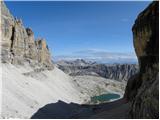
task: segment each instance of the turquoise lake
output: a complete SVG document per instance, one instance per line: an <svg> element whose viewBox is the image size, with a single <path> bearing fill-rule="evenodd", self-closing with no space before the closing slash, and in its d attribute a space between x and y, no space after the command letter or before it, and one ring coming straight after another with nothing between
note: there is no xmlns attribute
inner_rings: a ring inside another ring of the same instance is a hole
<svg viewBox="0 0 160 120"><path fill-rule="evenodd" d="M108 94L104 94L97 96L91 97L91 102L97 103L98 102L105 102L109 101L113 99L117 99L121 97L120 96L119 94L110 93L106 93Z"/></svg>

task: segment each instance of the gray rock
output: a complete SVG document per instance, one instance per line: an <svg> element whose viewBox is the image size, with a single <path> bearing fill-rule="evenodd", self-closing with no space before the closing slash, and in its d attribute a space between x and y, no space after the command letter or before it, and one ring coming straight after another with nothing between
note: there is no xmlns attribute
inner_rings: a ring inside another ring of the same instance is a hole
<svg viewBox="0 0 160 120"><path fill-rule="evenodd" d="M1 16L2 24L2 41L1 48L2 46L1 58L3 63L7 63L23 65L24 64L27 62L28 63L33 67L40 66L44 67L48 69L52 69L53 68L53 64L52 62L50 53L46 43L45 40L41 39L35 41L34 34L31 28L26 28L24 27L21 19L18 19L13 17L4 3L5 2L1 2L2 18Z"/></svg>
<svg viewBox="0 0 160 120"><path fill-rule="evenodd" d="M151 118L149 119L155 118L159 118L159 26L158 28L159 20L159 3L158 1L154 1L142 12L141 12L136 20L132 30L133 30L134 41L134 45L135 49L139 62L140 67L140 71L137 75L137 76L131 78L128 83L126 89L125 93L125 97L132 103L132 107L130 109L130 114L129 114L131 118Z"/></svg>

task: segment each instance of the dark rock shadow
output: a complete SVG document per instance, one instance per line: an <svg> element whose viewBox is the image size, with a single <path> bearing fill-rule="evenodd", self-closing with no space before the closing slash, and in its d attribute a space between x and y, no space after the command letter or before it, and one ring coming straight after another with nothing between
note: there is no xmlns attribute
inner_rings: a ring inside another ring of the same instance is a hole
<svg viewBox="0 0 160 120"><path fill-rule="evenodd" d="M91 107L83 105L81 105L74 103L69 103L69 104L59 100L58 102L54 103L48 104L38 110L31 118L32 119L49 119L53 118L57 119L59 118L63 119L72 118L76 116L78 117L79 113L80 115L84 115L80 117L86 117L93 114L94 112Z"/></svg>
<svg viewBox="0 0 160 120"><path fill-rule="evenodd" d="M97 105L82 105L74 103L69 103L69 104L59 100L58 102L54 103L48 104L41 108L33 115L32 115L31 119L65 119L80 118L82 119L91 117L91 116L103 111L112 109L119 106L121 104L125 102L123 101L125 100L121 99L114 102L101 104Z"/></svg>

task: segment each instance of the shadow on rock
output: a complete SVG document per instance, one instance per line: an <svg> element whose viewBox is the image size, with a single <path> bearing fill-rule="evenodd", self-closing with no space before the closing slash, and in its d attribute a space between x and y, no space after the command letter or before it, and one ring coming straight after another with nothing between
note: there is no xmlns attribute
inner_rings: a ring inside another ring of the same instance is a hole
<svg viewBox="0 0 160 120"><path fill-rule="evenodd" d="M32 119L63 119L80 118L89 118L94 115L99 113L100 112L112 109L119 106L120 105L124 103L124 100L121 99L114 102L101 104L99 105L82 105L74 103L69 103L69 104L59 100L58 102L54 103L48 104L38 110L31 118Z"/></svg>
<svg viewBox="0 0 160 120"><path fill-rule="evenodd" d="M71 118L77 116L77 118L79 114L83 115L82 114L84 115L80 117L86 117L93 114L94 112L91 107L83 105L81 105L73 103L69 103L69 104L59 100L58 102L50 104L48 104L38 110L31 118L34 119L39 119L37 118L41 119L46 118L44 119L57 118Z"/></svg>

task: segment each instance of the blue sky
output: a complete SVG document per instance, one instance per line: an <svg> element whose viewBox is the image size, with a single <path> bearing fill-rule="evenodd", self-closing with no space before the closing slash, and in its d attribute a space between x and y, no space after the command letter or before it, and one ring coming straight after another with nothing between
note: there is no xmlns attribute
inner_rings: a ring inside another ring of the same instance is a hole
<svg viewBox="0 0 160 120"><path fill-rule="evenodd" d="M132 33L131 29L138 14L147 7L150 2L149 1L137 2L139 1L129 2L85 2L59 2L54 1L50 2L6 2L6 3L12 14L18 18L21 18L25 27L31 27L34 32L36 38L40 37L45 38L51 51L54 56L77 56L80 51L85 54L85 51L103 52L116 53L134 53Z"/></svg>

